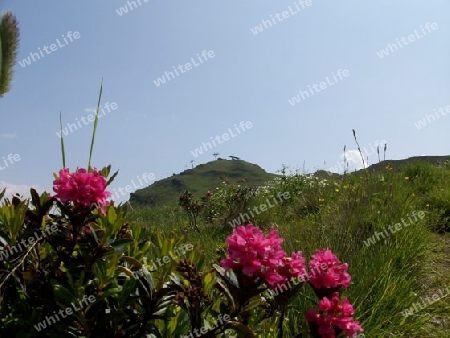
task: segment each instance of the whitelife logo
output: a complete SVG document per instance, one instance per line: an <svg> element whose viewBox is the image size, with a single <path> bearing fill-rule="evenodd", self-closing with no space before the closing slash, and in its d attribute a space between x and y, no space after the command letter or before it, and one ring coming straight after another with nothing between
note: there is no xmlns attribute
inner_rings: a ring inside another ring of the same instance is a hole
<svg viewBox="0 0 450 338"><path fill-rule="evenodd" d="M335 82L330 81L330 80L327 75L326 79L326 83L325 81L320 82L318 86L315 82L312 86L308 84L309 93L308 90L304 91L300 90L298 94L290 99L288 99L288 102L293 106L305 100L305 99L310 97L310 92L312 96L313 95L328 87L333 85L339 81L336 76L336 75L338 76L340 80L344 80L342 79L351 75L347 69L343 70L339 69L336 74L332 73L333 78ZM313 90L314 87L314 92Z"/></svg>
<svg viewBox="0 0 450 338"><path fill-rule="evenodd" d="M41 231L42 238L37 231L33 233L33 235L26 239L18 240L16 245L7 247L3 250L0 251L0 261L8 259L9 255L17 254L26 250L28 245L32 245L40 241L41 239L49 237L53 233L58 230L56 223L55 224L47 225L45 229Z"/></svg>
<svg viewBox="0 0 450 338"><path fill-rule="evenodd" d="M231 316L227 314L223 315L223 319L221 314L219 314L217 318L217 322L215 326L211 326L207 321L204 326L199 329L196 329L188 335L180 336L180 338L190 338L201 337L205 335L210 331L215 329L231 320Z"/></svg>
<svg viewBox="0 0 450 338"><path fill-rule="evenodd" d="M356 166L360 164L364 166L368 164L366 163L363 164L361 160L359 151L355 150L349 150L339 156L342 158L347 158L347 164L354 165ZM369 142L370 150L369 152L365 146L361 151L365 158L378 153L377 149L384 149L382 148L388 144L385 140L380 141L376 140L373 145ZM336 165L327 169L327 173L331 176L333 173L344 172L349 168L345 168L346 161L338 161ZM351 154L357 153L358 158L357 162L353 160Z"/></svg>
<svg viewBox="0 0 450 338"><path fill-rule="evenodd" d="M128 13L130 9L130 11L131 11L137 8L139 3L139 6L142 6L141 0L135 0L137 1L127 1L127 4L124 6L116 10L116 12L119 16L123 16L123 15ZM149 2L149 0L142 0L145 3Z"/></svg>
<svg viewBox="0 0 450 338"><path fill-rule="evenodd" d="M296 6L297 11L293 10L291 6L288 6L289 12L286 10L281 13L276 13L274 19L273 15L270 15L270 20L262 20L260 24L249 30L255 35L263 32L265 28L266 30L279 22L281 22L285 19L289 18L289 17L298 13L303 9L312 5L312 0L299 0L298 3L294 2L295 8ZM275 18L278 20L276 22Z"/></svg>
<svg viewBox="0 0 450 338"><path fill-rule="evenodd" d="M175 253L173 253L171 249L169 252L169 255L161 258L156 258L156 262L159 264L156 264L154 260L151 260L151 266L149 267L151 272L155 271L160 267L172 261L172 260L175 261L181 257L187 255L185 254L193 250L194 246L191 244L181 244L178 248L174 249ZM135 277L142 274L142 272L138 271L139 272L135 272Z"/></svg>
<svg viewBox="0 0 450 338"><path fill-rule="evenodd" d="M60 139L62 136L67 136L68 134L80 129L85 125L87 125L95 121L95 114L88 114L87 118L83 116L80 118L82 123L83 121L83 126L77 118L75 119L77 124L73 123L67 123L67 126L61 131L56 132L56 134ZM110 114L111 110L116 110L118 107L117 103L113 102L111 104L110 102L106 102L104 106L104 107L100 107L98 114L99 119L107 114L104 109L105 107L108 113Z"/></svg>
<svg viewBox="0 0 450 338"><path fill-rule="evenodd" d="M407 227L417 222L425 217L425 213L424 211L420 211L418 212L414 210L412 213L407 215L410 222L410 223L405 222L404 218L401 218L401 223L399 222L393 225L389 225L387 228L389 229L392 234L402 229L402 227ZM385 239L390 236L390 233L385 229L381 232L377 232L371 237L366 241L363 240L364 244L368 247L375 244L379 241L381 236L384 240ZM414 220L411 219L411 214L414 218ZM393 228L394 226L395 230Z"/></svg>
<svg viewBox="0 0 450 338"><path fill-rule="evenodd" d="M278 201L283 202L283 199L286 200L290 198L290 193L288 192L284 192L282 193L278 193L278 199L278 200L275 197L272 198L274 204L271 204L269 198L265 198L267 203L263 203L258 206L254 206L252 210L258 215L263 212L277 205L278 205ZM250 208L246 208L252 216L250 218L248 213L240 213L238 217L227 223L234 228L240 225L245 223L243 222L249 221L253 218L255 217L253 213ZM261 212L258 211L260 210Z"/></svg>
<svg viewBox="0 0 450 338"><path fill-rule="evenodd" d="M421 34L416 31L418 30L414 30L414 34L409 34L407 38L403 37L399 40L400 39L396 38L397 43L392 44L388 43L387 47L377 52L378 57L382 59L383 58L388 56L396 51L397 51L404 46L408 45L413 42L416 41L416 37L418 40L428 34L427 33L424 28L421 26L420 27L423 34L424 35L419 35ZM428 21L425 25L426 30L430 33L432 28L432 30L437 30L439 25L435 22L431 23L431 25ZM408 40L409 42L406 41Z"/></svg>
<svg viewBox="0 0 450 338"><path fill-rule="evenodd" d="M229 130L228 128L229 134L225 132L222 136L218 135L213 139L213 137L210 137L213 145L212 146L210 142L203 142L201 146L193 151L191 151L191 154L195 157L197 157L205 152L205 154L208 150L212 150L213 148L217 147L215 140L220 144L222 144L230 139L230 135L233 138L240 134L241 134L240 128L244 133L247 129L251 129L253 126L251 122L249 121L246 122L242 121L239 123L240 129L236 126L236 123L234 126L237 133L238 134L234 134L230 127Z"/></svg>
<svg viewBox="0 0 450 338"><path fill-rule="evenodd" d="M198 54L197 53L197 58L199 62L200 63L196 63L195 59L191 58L192 63L188 62L183 65L178 64L178 68L174 66L172 67L177 77L181 75L177 72L177 69L183 74L192 69L192 65L197 68L201 63L202 65L205 60L205 62L215 57L215 53L211 50L207 52L205 49L202 53L202 57ZM166 80L169 81L172 79L176 79L174 73L170 71L168 72L166 71L162 77L157 79L153 81L156 86L160 88L161 85L166 83ZM203 56L204 61L202 59Z"/></svg>
<svg viewBox="0 0 450 338"><path fill-rule="evenodd" d="M139 182L139 186L138 184L137 186L133 178L131 182L132 185L126 185L124 189L121 187L116 190L116 189L113 189L112 195L112 199L114 200L118 200L122 197L127 196L127 194L136 191L136 189L144 187L144 185L143 180L145 184L150 185L153 180L154 182L155 178L155 174L153 173L144 173L141 177L137 176L136 176Z"/></svg>
<svg viewBox="0 0 450 338"><path fill-rule="evenodd" d="M81 36L78 31L73 32L69 31L65 37L64 33L62 36L65 43L64 45L57 37L56 43L54 43L49 46L45 45L41 50L40 46L37 53L30 52L28 57L18 62L23 69L27 66L31 65L32 62L35 62L57 50L64 47L75 40L79 39ZM46 54L43 53L44 50Z"/></svg>
<svg viewBox="0 0 450 338"><path fill-rule="evenodd" d="M440 107L436 112L436 109L434 109L434 115L432 115L426 114L424 119L422 120L417 121L417 123L414 123L415 127L419 130L423 127L425 127L429 124L436 121L436 119L440 119L440 115L445 116L449 113L450 113L450 105L445 106L445 112L443 107Z"/></svg>
<svg viewBox="0 0 450 338"><path fill-rule="evenodd" d="M64 318L71 315L75 312L79 311L85 307L89 306L91 304L95 301L95 297L92 295L88 296L84 295L83 299L79 300L77 305L75 305L73 302L71 303L72 307L67 307L64 309L60 309L58 312L61 317ZM44 320L40 322L36 325L33 325L38 332L44 329L60 320L61 320L55 310L51 316L46 316ZM79 306L77 309L78 304ZM83 305L84 302L84 307Z"/></svg>
<svg viewBox="0 0 450 338"><path fill-rule="evenodd" d="M5 169L12 165L16 162L20 161L21 159L19 154L10 154L6 157L8 158L6 160L5 157L2 157L3 162L4 166L0 163L0 171Z"/></svg>
<svg viewBox="0 0 450 338"><path fill-rule="evenodd" d="M416 313L430 305L450 295L450 285L446 287L446 294L440 289L437 291L439 292L432 295L433 296L421 297L421 303L417 302L412 305L409 309L406 309L400 313L405 317L411 316L412 315Z"/></svg>

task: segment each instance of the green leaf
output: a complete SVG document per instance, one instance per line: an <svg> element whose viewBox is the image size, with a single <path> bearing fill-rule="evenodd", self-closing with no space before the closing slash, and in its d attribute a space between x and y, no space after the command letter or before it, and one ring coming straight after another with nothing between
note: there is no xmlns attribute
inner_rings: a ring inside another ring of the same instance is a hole
<svg viewBox="0 0 450 338"><path fill-rule="evenodd" d="M31 188L30 191L30 193L32 198L32 202L34 206L35 206L38 213L40 212L41 206L40 202L41 202L40 198L35 189Z"/></svg>
<svg viewBox="0 0 450 338"><path fill-rule="evenodd" d="M71 302L74 300L75 296L71 291L55 281L51 281L54 287L54 293L57 303L58 301L62 304L66 306L70 306Z"/></svg>
<svg viewBox="0 0 450 338"><path fill-rule="evenodd" d="M107 186L110 185L118 174L119 172L119 170L117 170L109 179L107 182Z"/></svg>
<svg viewBox="0 0 450 338"><path fill-rule="evenodd" d="M139 286L142 291L145 291L146 296L152 298L153 294L153 290L155 287L154 281L152 276L150 272L147 270L145 266L142 267L142 268L137 271L134 275L138 277L138 288Z"/></svg>
<svg viewBox="0 0 450 338"><path fill-rule="evenodd" d="M108 177L111 169L111 165L109 165L103 168L99 171L99 174L104 177Z"/></svg>
<svg viewBox="0 0 450 338"><path fill-rule="evenodd" d="M130 264L133 265L139 269L143 267L142 263L135 259L135 258L127 256L124 256L120 258L126 261Z"/></svg>
<svg viewBox="0 0 450 338"><path fill-rule="evenodd" d="M20 201L16 204L11 203L0 207L0 219L4 224L4 230L8 235L11 245L15 245L20 235L23 230L23 224L25 219L27 208L26 202ZM14 197L12 202L15 202Z"/></svg>
<svg viewBox="0 0 450 338"><path fill-rule="evenodd" d="M116 222L117 220L117 214L115 209L113 208L108 208L107 213L107 220L109 224L112 224Z"/></svg>
<svg viewBox="0 0 450 338"><path fill-rule="evenodd" d="M127 251L128 247L130 243L133 243L133 239L129 238L123 238L125 239L120 239L112 243L111 244L111 245L116 253L117 254L121 254Z"/></svg>
<svg viewBox="0 0 450 338"><path fill-rule="evenodd" d="M237 334L238 332L238 337L255 338L256 338L256 336L252 330L247 326L239 322L235 321L229 321L224 325L234 330Z"/></svg>
<svg viewBox="0 0 450 338"><path fill-rule="evenodd" d="M62 156L63 168L67 167L66 166L65 155L64 141L63 138L62 121L62 112L60 112L60 134L61 148Z"/></svg>
<svg viewBox="0 0 450 338"><path fill-rule="evenodd" d="M98 122L98 115L100 107L101 98L102 94L102 85L103 79L102 79L100 87L99 97L98 99L98 103L95 116L93 131L90 148L90 151L88 165L88 171L90 168L90 166L92 155L94 144L95 136L97 128Z"/></svg>

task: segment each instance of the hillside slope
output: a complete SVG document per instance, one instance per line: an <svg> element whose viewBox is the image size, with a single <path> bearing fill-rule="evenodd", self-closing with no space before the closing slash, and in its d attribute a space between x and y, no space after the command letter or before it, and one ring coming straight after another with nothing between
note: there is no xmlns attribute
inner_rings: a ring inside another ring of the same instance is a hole
<svg viewBox="0 0 450 338"><path fill-rule="evenodd" d="M369 170L377 172L381 171L389 164L390 167L396 170L401 170L408 165L419 163L427 163L433 165L443 165L446 161L450 161L450 156L415 156L406 159L396 160L386 160L369 166Z"/></svg>
<svg viewBox="0 0 450 338"><path fill-rule="evenodd" d="M234 183L244 182L251 187L255 187L273 179L279 175L267 172L257 165L241 160L215 160L205 164L201 164L192 169L185 170L179 174L160 180L145 188L137 190L135 193L130 194L130 203L135 204L152 206L176 203L181 193L187 189L195 194L202 195L208 190L212 189L222 182L222 177L225 177Z"/></svg>

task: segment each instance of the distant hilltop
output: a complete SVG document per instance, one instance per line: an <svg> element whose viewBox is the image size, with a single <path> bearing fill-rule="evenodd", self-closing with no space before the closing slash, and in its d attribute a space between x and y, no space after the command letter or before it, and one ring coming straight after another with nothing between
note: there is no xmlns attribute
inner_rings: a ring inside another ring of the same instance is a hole
<svg viewBox="0 0 450 338"><path fill-rule="evenodd" d="M219 185L225 177L234 183L244 183L249 186L256 187L274 179L278 175L267 172L257 165L238 159L235 155L232 160L219 159L203 164L201 164L192 169L188 169L178 174L174 174L170 177L157 181L145 188L137 190L130 195L130 202L143 205L162 205L177 202L180 194L187 189L193 193L203 195L207 191Z"/></svg>
<svg viewBox="0 0 450 338"><path fill-rule="evenodd" d="M221 158L186 170L178 174L174 174L170 177L157 181L145 188L136 190L135 192L130 194L130 202L133 204L145 205L150 206L176 204L181 193L187 190L199 196L205 195L206 191L216 188L223 181L224 176L233 183L237 184L241 183L251 187L256 187L262 185L280 175L269 173L257 165L242 160L235 156L230 156L231 160L226 160ZM404 166L414 163L429 163L435 165L440 165L450 160L450 156L415 156L407 159L397 160L387 160L370 166L367 170L372 171L376 171L385 170L386 166L388 165L395 170L401 170ZM322 170L318 170L313 175L323 178L337 177L340 175Z"/></svg>

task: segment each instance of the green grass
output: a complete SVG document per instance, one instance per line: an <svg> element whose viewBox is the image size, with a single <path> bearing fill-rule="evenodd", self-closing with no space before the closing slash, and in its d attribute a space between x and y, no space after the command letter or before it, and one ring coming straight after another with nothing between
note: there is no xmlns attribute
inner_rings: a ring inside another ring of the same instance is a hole
<svg viewBox="0 0 450 338"><path fill-rule="evenodd" d="M361 322L367 337L447 337L450 330L450 313L447 299L440 300L406 318L401 313L422 297L450 285L448 218L450 214L450 168L447 164L433 165L425 163L411 163L401 167L393 167L390 161L379 165L376 171L369 170L338 177L329 177L325 184L321 178L309 185L297 175L287 176L274 189L290 190L292 198L284 205L278 205L254 217L251 221L266 231L273 225L279 229L281 237L285 238L283 246L287 253L302 250L305 257L309 258L316 249L329 248L344 262L349 263L349 271L352 276L352 285L345 293L356 309L355 318ZM195 250L204 255L206 267L222 258L225 246L225 239L231 232L231 228L212 222L199 222L200 232L190 228L188 220L181 208L168 206L151 208L137 207L129 214L136 224L166 237L184 237L184 242L193 244ZM368 238L407 217L412 211L424 211L425 217L369 246L363 244ZM304 324L303 311L315 306L299 294L283 325L286 331L293 330ZM277 327L277 319L254 323L263 333ZM267 194L254 197L252 205L263 204ZM261 333L259 337L274 337L274 331L270 334ZM306 288L304 293L311 294Z"/></svg>

